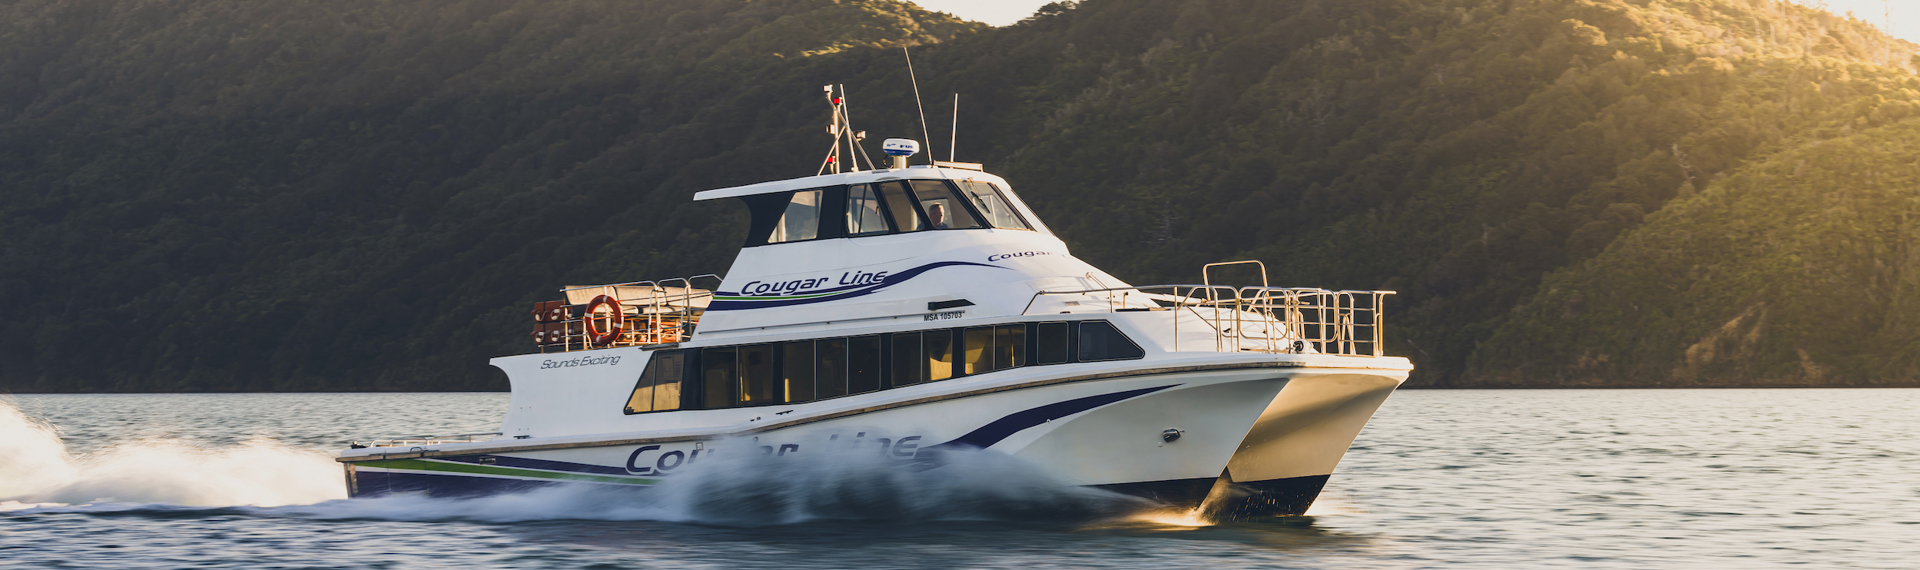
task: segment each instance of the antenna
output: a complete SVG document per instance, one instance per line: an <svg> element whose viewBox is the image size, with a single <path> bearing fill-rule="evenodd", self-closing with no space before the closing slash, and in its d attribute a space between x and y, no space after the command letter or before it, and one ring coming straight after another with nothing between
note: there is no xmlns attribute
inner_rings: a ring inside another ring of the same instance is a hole
<svg viewBox="0 0 1920 570"><path fill-rule="evenodd" d="M823 86L824 94L834 112L827 130L834 140L833 144L817 171L815 176L827 173L830 169L835 173L839 172L838 158L841 153L840 142L842 130L840 109L841 99L835 97L833 84Z"/></svg>
<svg viewBox="0 0 1920 570"><path fill-rule="evenodd" d="M860 143L866 136L865 131L855 131L851 124L844 84L839 86L841 101L837 109L841 123L845 126L848 137L848 145L857 150L860 155L856 156L850 151L849 156L852 166L852 171L859 171L860 159L864 158L870 170L877 168L865 151L864 147Z"/></svg>
<svg viewBox="0 0 1920 570"><path fill-rule="evenodd" d="M958 94L955 92L953 107L953 124L950 130L951 139L949 149L950 153L949 162L955 161L955 155L957 151L957 130L958 108Z"/></svg>
<svg viewBox="0 0 1920 570"><path fill-rule="evenodd" d="M844 85L838 86L838 95L835 94L836 85L823 85L823 91L833 112L828 131L834 138L834 142L816 174L841 173L844 163L849 171L860 171L860 159L865 158L869 169L875 168L871 158L867 156L863 146L859 144L865 137L865 132L853 130L847 110ZM844 162L840 160L843 154L843 140L846 146L857 150L858 154L853 151L844 151L845 157L851 162Z"/></svg>
<svg viewBox="0 0 1920 570"><path fill-rule="evenodd" d="M927 152L930 165L935 155L930 147L930 132L927 126L924 110L917 84L917 76L914 75L910 54L907 47L902 46L903 54L905 54L918 110L923 129L923 135L928 142L928 147Z"/></svg>

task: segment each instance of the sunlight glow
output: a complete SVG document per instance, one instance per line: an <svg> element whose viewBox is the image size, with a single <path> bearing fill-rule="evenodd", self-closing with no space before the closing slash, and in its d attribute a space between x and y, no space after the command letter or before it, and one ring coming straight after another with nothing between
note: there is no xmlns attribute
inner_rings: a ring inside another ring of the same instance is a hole
<svg viewBox="0 0 1920 570"><path fill-rule="evenodd" d="M1131 520L1142 522L1172 526L1191 527L1198 527L1211 526L1215 523L1206 520L1200 516L1200 509L1195 508L1187 511L1163 510L1143 512L1132 516Z"/></svg>

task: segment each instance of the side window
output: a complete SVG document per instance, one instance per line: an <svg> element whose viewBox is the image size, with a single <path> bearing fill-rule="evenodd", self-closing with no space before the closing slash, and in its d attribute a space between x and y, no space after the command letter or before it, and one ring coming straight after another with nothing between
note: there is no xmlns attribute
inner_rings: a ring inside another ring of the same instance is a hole
<svg viewBox="0 0 1920 570"><path fill-rule="evenodd" d="M815 400L814 384L815 378L815 341L799 341L786 343L782 346L783 358L782 389L785 403L800 403Z"/></svg>
<svg viewBox="0 0 1920 570"><path fill-rule="evenodd" d="M753 406L781 403L774 398L773 345L763 344L738 347L737 353L739 372L739 385L737 406Z"/></svg>
<svg viewBox="0 0 1920 570"><path fill-rule="evenodd" d="M862 336L845 339L848 350L847 373L848 394L856 394L880 390L881 367L881 345L879 336Z"/></svg>
<svg viewBox="0 0 1920 570"><path fill-rule="evenodd" d="M968 198L994 228L1031 230L1031 228L1010 205L1003 197L996 187L988 183L972 180L959 181L959 185Z"/></svg>
<svg viewBox="0 0 1920 570"><path fill-rule="evenodd" d="M885 219L881 211L880 200L871 185L862 184L848 186L847 211L848 236L859 236L884 234L890 231Z"/></svg>
<svg viewBox="0 0 1920 570"><path fill-rule="evenodd" d="M700 356L702 373L703 409L722 409L732 407L735 401L733 390L738 375L737 358L737 350L731 347L703 349Z"/></svg>
<svg viewBox="0 0 1920 570"><path fill-rule="evenodd" d="M1042 365L1066 363L1069 358L1069 324L1062 322L1038 323L1036 333L1036 364Z"/></svg>
<svg viewBox="0 0 1920 570"><path fill-rule="evenodd" d="M926 376L927 381L936 381L948 379L954 377L954 363L953 334L950 328L923 332L923 343L927 365Z"/></svg>
<svg viewBox="0 0 1920 570"><path fill-rule="evenodd" d="M963 335L963 367L964 373L969 375L986 373L992 371L992 363L993 331L992 327L976 327L964 329Z"/></svg>
<svg viewBox="0 0 1920 570"><path fill-rule="evenodd" d="M820 399L839 397L847 394L847 340L843 338L815 340L816 359L816 396Z"/></svg>
<svg viewBox="0 0 1920 570"><path fill-rule="evenodd" d="M918 332L911 333L897 333L892 336L892 386L905 386L920 383L926 380L924 372L926 360L923 359L924 349L922 342L923 333Z"/></svg>
<svg viewBox="0 0 1920 570"><path fill-rule="evenodd" d="M953 339L954 335L951 329L937 329L917 332L894 334L892 342L893 366L893 387L944 380L954 377L955 371Z"/></svg>
<svg viewBox="0 0 1920 570"><path fill-rule="evenodd" d="M651 360L643 371L624 409L624 414L632 414L652 411L654 396L654 390L657 362Z"/></svg>
<svg viewBox="0 0 1920 570"><path fill-rule="evenodd" d="M1144 356L1143 350L1107 321L1086 321L1079 324L1077 360L1081 362L1134 359L1138 359Z"/></svg>
<svg viewBox="0 0 1920 570"><path fill-rule="evenodd" d="M821 208L824 198L824 190L808 190L794 193L768 239L767 243L777 243L817 239L819 235Z"/></svg>
<svg viewBox="0 0 1920 570"><path fill-rule="evenodd" d="M684 367L684 354L679 351L661 351L653 353L627 403L624 410L626 414L677 410L680 406L680 384L682 380Z"/></svg>
<svg viewBox="0 0 1920 570"><path fill-rule="evenodd" d="M667 411L676 410L681 407L681 389L686 366L686 354L682 351L657 353L649 364L650 370L657 363L658 367L655 371L655 382L653 396L653 411Z"/></svg>
<svg viewBox="0 0 1920 570"><path fill-rule="evenodd" d="M994 358L994 369L999 370L1025 366L1026 325L1022 324L996 326L994 330L995 341Z"/></svg>
<svg viewBox="0 0 1920 570"><path fill-rule="evenodd" d="M959 201L945 182L937 180L911 180L910 184L916 199L927 216L927 220L931 229L972 229L982 227Z"/></svg>
<svg viewBox="0 0 1920 570"><path fill-rule="evenodd" d="M879 188L891 219L899 232L911 232L926 229L914 207L912 198L908 196L905 184L896 181L873 185Z"/></svg>
<svg viewBox="0 0 1920 570"><path fill-rule="evenodd" d="M1025 366L1026 324L1015 324L990 327L972 327L964 330L965 373L978 374L1017 367Z"/></svg>

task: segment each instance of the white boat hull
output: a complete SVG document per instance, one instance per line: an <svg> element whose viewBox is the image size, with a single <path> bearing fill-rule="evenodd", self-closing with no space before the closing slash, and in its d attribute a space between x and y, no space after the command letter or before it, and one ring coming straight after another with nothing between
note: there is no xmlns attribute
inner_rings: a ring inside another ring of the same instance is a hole
<svg viewBox="0 0 1920 570"><path fill-rule="evenodd" d="M1149 498L1176 508L1196 508L1212 493L1207 509L1218 518L1302 514L1367 420L1407 375L1406 369L1306 366L1306 362L1269 358L1254 362L1183 366L1062 378L939 394L794 419L755 417L746 429L709 430L705 433L624 434L550 441L531 439L359 450L340 459L347 464L350 491L356 498L416 492L434 496L466 496L562 485L649 487L673 477L699 477L698 462L721 454L756 453L790 459L833 450L871 453L906 469L938 469L947 450L976 449L1011 455L1064 483L1103 488ZM1321 356L1323 362L1349 359Z"/></svg>

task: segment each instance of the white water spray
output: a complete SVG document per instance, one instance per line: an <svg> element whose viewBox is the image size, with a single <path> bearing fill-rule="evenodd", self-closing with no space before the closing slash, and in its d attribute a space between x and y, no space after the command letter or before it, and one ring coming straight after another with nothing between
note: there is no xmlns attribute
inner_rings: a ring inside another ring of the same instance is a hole
<svg viewBox="0 0 1920 570"><path fill-rule="evenodd" d="M657 487L659 507L683 519L722 524L785 524L817 519L922 521L927 520L998 520L1080 522L1121 516L1154 506L1151 502L1117 493L1066 484L1019 459L1002 453L972 450L941 451L937 468L887 455L884 448L847 446L810 449L808 453L782 457L751 452L755 445L746 442L722 443L715 446L730 451L704 460L688 473L675 475Z"/></svg>
<svg viewBox="0 0 1920 570"><path fill-rule="evenodd" d="M257 511L261 515L325 519L468 520L500 523L539 520L651 520L737 526L779 525L822 520L898 521L903 522L990 520L1070 524L1121 517L1155 505L1139 498L1061 483L1016 458L995 452L949 451L939 468L916 470L903 461L858 448L812 449L809 453L777 457L751 452L756 446L746 442L715 442L710 448L728 451L705 456L651 488L553 487L519 493L467 499L440 499L412 496L352 500Z"/></svg>
<svg viewBox="0 0 1920 570"><path fill-rule="evenodd" d="M174 511L186 507L235 507L252 516L328 519L524 521L537 520L657 520L745 526L788 524L813 520L881 520L902 521L1001 520L1072 523L1121 517L1154 505L1134 497L1066 484L1009 455L978 451L948 451L937 469L915 469L900 459L852 446L818 449L785 457L760 455L751 442L713 442L712 448L742 451L709 455L650 489L562 487L471 499L412 497L346 500L342 469L325 451L297 449L265 438L215 448L173 440L146 440L123 443L76 455L67 449L56 427L29 417L11 404L0 402L0 491L0 510L115 512L147 510Z"/></svg>
<svg viewBox="0 0 1920 570"><path fill-rule="evenodd" d="M180 441L146 440L113 444L96 451L75 455L68 451L55 427L28 417L11 403L0 401L0 482L0 508L95 503L162 503L186 506L275 506L313 503L345 497L341 467L322 451L296 449L268 439L254 439L235 446L207 448Z"/></svg>

